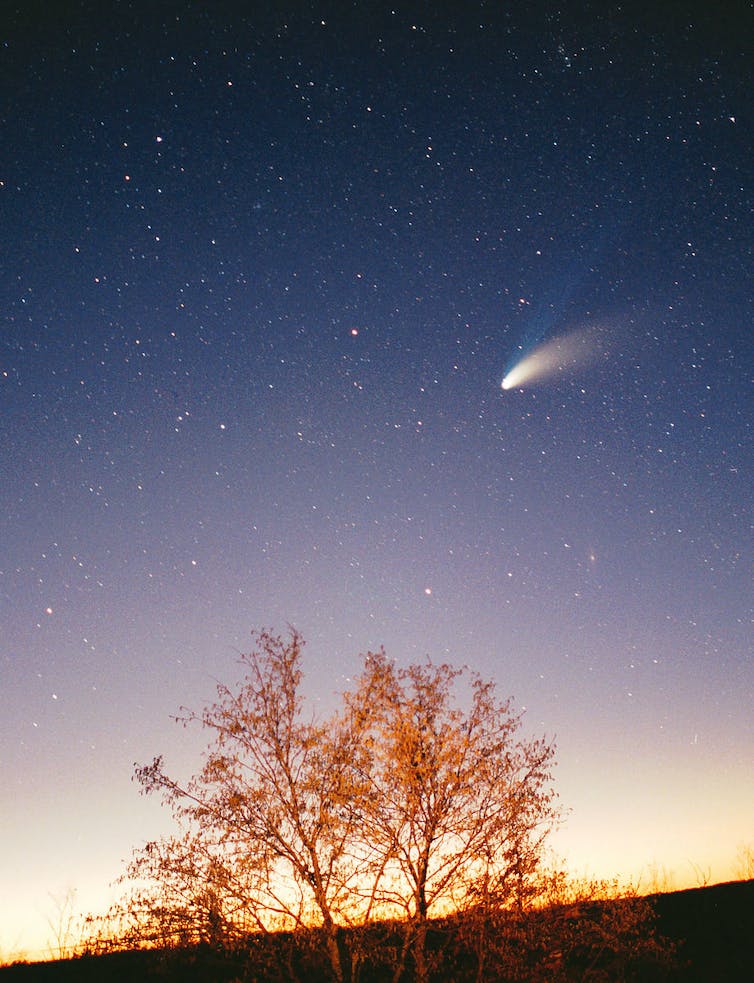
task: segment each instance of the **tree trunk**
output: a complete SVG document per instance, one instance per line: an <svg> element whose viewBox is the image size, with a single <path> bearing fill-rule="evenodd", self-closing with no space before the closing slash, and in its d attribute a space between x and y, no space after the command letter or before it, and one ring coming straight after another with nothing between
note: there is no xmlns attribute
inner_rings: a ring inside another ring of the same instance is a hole
<svg viewBox="0 0 754 983"><path fill-rule="evenodd" d="M326 917L323 926L326 942L326 947L334 979L338 983L347 983L343 969L343 960L342 962L337 936L337 928L330 917Z"/></svg>
<svg viewBox="0 0 754 983"><path fill-rule="evenodd" d="M416 983L427 983L428 977L428 973L426 961L426 948L427 926L426 917L421 916L416 926L414 938L414 951L415 977Z"/></svg>
<svg viewBox="0 0 754 983"><path fill-rule="evenodd" d="M344 983L344 979L337 939L333 931L328 931L327 936L327 946L334 977L337 983Z"/></svg>

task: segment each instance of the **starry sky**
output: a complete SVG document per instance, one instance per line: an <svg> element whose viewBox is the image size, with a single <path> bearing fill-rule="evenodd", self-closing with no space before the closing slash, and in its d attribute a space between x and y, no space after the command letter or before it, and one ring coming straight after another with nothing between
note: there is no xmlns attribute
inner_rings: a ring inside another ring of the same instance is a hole
<svg viewBox="0 0 754 983"><path fill-rule="evenodd" d="M132 784L133 764L163 753L176 774L196 768L202 735L176 728L169 715L212 698L216 680L233 681L252 628L296 626L306 637L307 695L327 713L367 649L383 646L401 664L426 657L471 666L526 708L525 731L558 741L557 787L569 817L553 844L575 872L684 885L736 876L736 850L754 837L754 662L751 641L751 77L747 51L752 15L743 1L702 13L699 5L444 3L271 3L121 3L107 8L86 2L20 5L0 25L0 575L0 957L42 954L58 898L73 889L83 911L103 905L132 848L166 828L166 816ZM539 345L560 352L551 375L502 390L504 375Z"/></svg>

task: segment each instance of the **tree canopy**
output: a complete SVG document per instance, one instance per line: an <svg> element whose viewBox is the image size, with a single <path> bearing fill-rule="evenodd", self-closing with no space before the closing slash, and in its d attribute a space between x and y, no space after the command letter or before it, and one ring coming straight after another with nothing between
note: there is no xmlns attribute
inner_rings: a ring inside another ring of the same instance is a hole
<svg viewBox="0 0 754 983"><path fill-rule="evenodd" d="M439 947L428 937L433 924L461 919L455 941L468 935L480 980L492 936L485 928L522 912L541 889L544 840L559 816L553 784L554 744L545 738L526 738L511 699L499 700L494 685L469 669L425 662L400 667L382 651L364 655L360 674L333 713L321 720L307 708L302 693L303 639L294 628L285 635L257 631L252 650L240 658L242 676L237 686L218 685L216 700L201 711L183 710L180 722L203 727L210 737L202 766L186 784L171 778L161 756L135 770L144 793L159 793L176 818L177 833L136 850L126 876L131 889L120 910L120 934L132 944L231 943L276 932L302 933L319 949L328 976L335 981L355 981L379 926L392 925L383 965L393 979L430 980ZM296 978L290 962L279 972Z"/></svg>

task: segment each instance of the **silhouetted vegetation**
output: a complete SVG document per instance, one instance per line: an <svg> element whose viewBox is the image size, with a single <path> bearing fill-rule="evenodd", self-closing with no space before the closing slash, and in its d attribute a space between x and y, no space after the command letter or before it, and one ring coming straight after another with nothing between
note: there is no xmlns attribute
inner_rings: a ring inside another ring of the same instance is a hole
<svg viewBox="0 0 754 983"><path fill-rule="evenodd" d="M514 978L504 964L490 968L484 979L505 983L509 980L600 980L675 981L679 983L736 983L750 978L752 938L754 934L754 880L663 894L642 900L645 913L654 910L654 921L636 921L660 945L657 953L624 951L624 958L599 968L600 975L590 974L588 953L567 941L595 931L595 913L602 907L608 925L615 916L610 914L612 901L596 901L592 911L563 908L535 915L529 928L520 925L509 942L517 947L519 966L526 958L527 972ZM123 951L104 955L84 955L64 961L22 964L0 968L0 983L120 983L154 980L211 983L275 983L293 978L279 967L287 963L308 983L325 983L328 970L317 953L319 945L298 932L247 939L247 945L221 951L206 945L184 949ZM429 928L430 951L446 953L431 978L438 983L465 983L477 980L475 959L457 943L464 937L455 919L433 921ZM390 948L400 944L400 935L389 924L372 926L359 943L368 954L360 978L367 983L380 983L390 979L389 966ZM565 935L567 947L544 950L555 942L553 929L560 923ZM553 962L561 963L560 975L551 973ZM587 914L589 924L577 924ZM499 946L506 944L504 932ZM570 919L571 929L563 930Z"/></svg>
<svg viewBox="0 0 754 983"><path fill-rule="evenodd" d="M470 983L479 979L498 981L600 980L671 981L678 983L738 983L751 977L751 939L754 935L754 879L658 895L641 901L635 926L643 933L642 953L629 948L608 956L590 970L595 952L582 947L581 936L594 938L599 926L623 919L626 913L610 914L615 901L596 901L593 906L562 907L533 914L531 925L510 925L511 935L502 930L497 941L498 950L510 946L524 975L511 976L514 967L506 963L489 965L484 976L478 976L478 962L457 919L432 921L428 930L428 947L432 953L445 953L431 978L438 983ZM0 968L0 983L136 983L143 980L162 980L166 983L276 983L298 978L310 983L324 983L329 977L315 933L310 939L305 932L259 935L232 949L216 949L206 944L183 949L121 951L103 955L90 954L63 961L21 964ZM390 978L390 953L400 944L401 934L388 924L371 926L358 942L366 954L360 978L365 983L382 983Z"/></svg>
<svg viewBox="0 0 754 983"><path fill-rule="evenodd" d="M199 713L184 710L180 722L205 728L211 737L201 770L185 783L170 777L160 756L135 771L144 793L160 795L176 820L177 833L139 847L125 873L123 899L102 918L90 918L80 959L37 967L52 979L145 979L373 983L483 983L487 981L662 980L671 978L673 946L658 932L652 903L609 882L577 882L543 864L544 842L558 815L552 781L553 743L520 736L521 716L495 697L494 686L468 670L426 662L399 669L382 651L364 656L361 672L337 711L323 721L307 712L302 695L302 639L293 629L286 638L260 631L253 652L240 658L244 676L236 688L218 685L217 700ZM13 967L5 972L31 973L33 967Z"/></svg>
<svg viewBox="0 0 754 983"><path fill-rule="evenodd" d="M390 923L390 977L429 981L434 957L428 938L429 920L453 914L474 918L528 908L538 896L542 844L557 815L552 780L553 744L520 736L521 716L495 697L494 686L468 670L426 662L399 669L382 651L367 654L353 689L343 695L339 710L323 721L308 713L301 693L303 639L292 629L287 637L258 632L253 652L240 658L244 676L237 687L218 686L217 701L200 712L185 711L181 722L203 726L211 738L201 771L184 784L169 775L160 756L135 771L145 793L159 793L177 821L178 835L149 843L136 852L127 874L128 892L99 933L102 945L174 947L202 944L225 949L271 933L296 933L329 967L329 978L339 982L360 980L367 954L362 943L379 924Z"/></svg>

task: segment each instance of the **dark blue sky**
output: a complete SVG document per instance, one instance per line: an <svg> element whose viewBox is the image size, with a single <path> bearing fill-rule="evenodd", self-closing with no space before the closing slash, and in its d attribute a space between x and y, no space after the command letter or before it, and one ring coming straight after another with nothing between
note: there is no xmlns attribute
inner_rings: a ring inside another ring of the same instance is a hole
<svg viewBox="0 0 754 983"><path fill-rule="evenodd" d="M268 13L240 14L236 4L138 4L24 4L0 25L0 311L0 674L0 776L12 803L2 814L0 910L15 912L0 951L39 947L49 893L76 886L83 906L95 905L130 849L162 822L129 782L133 764L163 750L177 768L192 768L196 745L170 725L169 713L212 697L214 678L232 680L252 627L294 625L308 638L309 692L326 707L367 650L383 644L399 662L425 657L471 665L526 707L528 729L558 735L560 796L573 811L558 846L576 868L633 877L659 863L684 883L697 863L733 877L737 846L750 834L753 670L751 647L751 365L750 12L743 2L707 12L668 2L658 11L585 5L576 14L554 4L274 4ZM589 348L583 364L504 392L501 378L533 346L554 341Z"/></svg>

